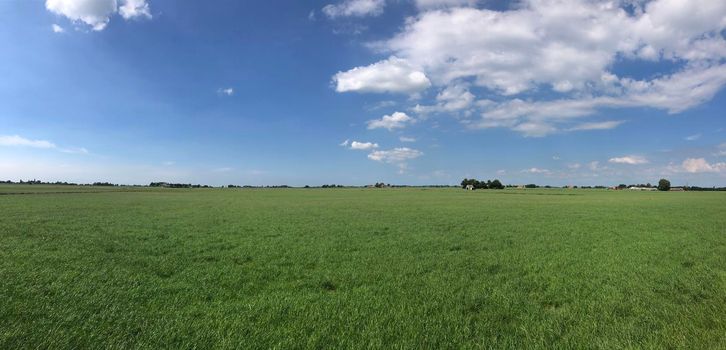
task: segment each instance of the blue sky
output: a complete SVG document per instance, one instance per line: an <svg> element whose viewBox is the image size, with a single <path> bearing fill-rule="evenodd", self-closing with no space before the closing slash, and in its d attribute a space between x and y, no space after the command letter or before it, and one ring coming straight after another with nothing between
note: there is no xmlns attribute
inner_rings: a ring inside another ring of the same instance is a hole
<svg viewBox="0 0 726 350"><path fill-rule="evenodd" d="M399 184L456 184L464 177L499 178L506 183L600 185L652 182L666 176L675 184L726 185L726 38L726 3L714 1L638 0L606 1L562 0L495 1L447 0L207 1L134 0L12 0L0 2L0 179L88 182L99 181L143 184L154 181L252 185L333 183L359 185L382 181Z"/></svg>

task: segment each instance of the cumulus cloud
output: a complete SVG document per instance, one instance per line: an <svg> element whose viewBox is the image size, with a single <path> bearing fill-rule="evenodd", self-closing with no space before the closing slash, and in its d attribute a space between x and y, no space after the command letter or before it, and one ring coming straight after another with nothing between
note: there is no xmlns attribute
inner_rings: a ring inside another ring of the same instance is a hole
<svg viewBox="0 0 726 350"><path fill-rule="evenodd" d="M55 24L53 24L52 27L53 32L56 33L61 33L65 32L65 29L59 25Z"/></svg>
<svg viewBox="0 0 726 350"><path fill-rule="evenodd" d="M385 6L385 0L346 0L337 4L330 4L323 7L322 12L330 18L347 17L355 17L376 16L382 14Z"/></svg>
<svg viewBox="0 0 726 350"><path fill-rule="evenodd" d="M217 91L218 94L228 96L232 96L234 93L234 89L230 87L228 88L219 88Z"/></svg>
<svg viewBox="0 0 726 350"><path fill-rule="evenodd" d="M641 156L633 155L629 156L617 157L609 159L610 164L611 163L623 164L636 165L649 163L647 159Z"/></svg>
<svg viewBox="0 0 726 350"><path fill-rule="evenodd" d="M406 114L402 112L396 112L391 115L385 115L380 119L371 120L367 122L368 129L384 128L390 131L394 129L398 129L403 128L408 124L414 122L414 119L410 117Z"/></svg>
<svg viewBox="0 0 726 350"><path fill-rule="evenodd" d="M350 149L355 150L369 150L374 149L379 147L380 146L376 143L368 142L364 142L352 141L350 144Z"/></svg>
<svg viewBox="0 0 726 350"><path fill-rule="evenodd" d="M148 3L144 0L125 0L124 4L119 7L119 12L124 19L143 18L151 19L152 17Z"/></svg>
<svg viewBox="0 0 726 350"><path fill-rule="evenodd" d="M333 77L333 81L336 86L336 92L346 92L405 93L412 94L426 89L432 84L423 72L417 69L406 60L393 56L388 59L363 67L354 68L345 72L339 72Z"/></svg>
<svg viewBox="0 0 726 350"><path fill-rule="evenodd" d="M689 173L715 173L726 172L726 163L721 162L712 164L708 162L703 158L688 158L682 162L682 166L683 170Z"/></svg>
<svg viewBox="0 0 726 350"><path fill-rule="evenodd" d="M86 24L96 31L104 30L109 22L111 17L118 11L125 20L142 17L151 18L149 6L146 0L121 0L121 7L117 0L46 0L46 9L58 15L64 16L73 22Z"/></svg>
<svg viewBox="0 0 726 350"><path fill-rule="evenodd" d="M391 55L421 75L418 84L406 84L407 79L384 79L391 74L375 74L391 63L387 61L353 69L335 76L354 72L377 77L372 82L385 81L394 88L368 83L368 79L336 79L338 91L381 92L419 92L432 85L442 89L434 104L421 104L413 109L418 113L462 111L472 105L482 108L481 120L466 123L473 128L507 127L529 136L542 136L559 131L603 130L618 126L617 122L576 123L574 119L594 114L604 108L656 108L672 113L679 113L710 100L726 83L726 41L722 34L726 27L726 2L709 0L597 1L575 0L521 0L515 9L500 11L465 6L474 2L453 0L420 0L415 3L424 11L407 20L400 31L389 39L371 44L373 48ZM611 67L621 61L639 61L656 65L666 63L677 68L672 72L660 72L653 77L635 78L613 74ZM478 103L476 97L462 80L489 95L499 95L497 102ZM523 100L523 94L534 92L538 94Z"/></svg>
<svg viewBox="0 0 726 350"><path fill-rule="evenodd" d="M368 158L375 161L391 164L393 164L399 167L399 173L403 173L407 167L407 161L418 158L424 154L421 151L405 147L397 148L386 150L375 151L369 154Z"/></svg>
<svg viewBox="0 0 726 350"><path fill-rule="evenodd" d="M409 143L416 142L416 138L404 136L400 136L399 139L401 142L405 142Z"/></svg>
<svg viewBox="0 0 726 350"><path fill-rule="evenodd" d="M504 11L470 8L457 8L446 11L429 11L408 22L404 30L393 38L383 43L383 47L420 66L430 73L436 83L444 84L455 79L472 78L478 85L492 89L504 95L511 95L536 88L540 84L549 85L554 91L563 92L586 89L589 83L597 81L619 54L636 56L646 45L665 58L684 58L688 56L697 56L695 43L723 43L723 38L716 34L725 27L726 7L725 3L706 0L683 1L659 0L650 2L639 16L631 16L614 2L570 0L528 0L515 10Z"/></svg>
<svg viewBox="0 0 726 350"><path fill-rule="evenodd" d="M414 112L421 113L454 112L467 109L467 108L471 107L475 99L475 97L468 89L465 85L459 84L453 84L443 89L436 97L437 103L438 104L429 106L416 105L413 109Z"/></svg>

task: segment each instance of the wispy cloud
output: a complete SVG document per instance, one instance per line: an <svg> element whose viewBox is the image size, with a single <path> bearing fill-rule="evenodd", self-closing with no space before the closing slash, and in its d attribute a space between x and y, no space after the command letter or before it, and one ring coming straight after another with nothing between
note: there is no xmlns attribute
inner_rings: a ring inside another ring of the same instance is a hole
<svg viewBox="0 0 726 350"><path fill-rule="evenodd" d="M17 135L0 135L0 146L9 147L24 147L42 149L50 149L65 153L74 154L81 154L85 155L90 153L87 149L82 147L60 147L51 141L43 140L36 140L30 139Z"/></svg>
<svg viewBox="0 0 726 350"><path fill-rule="evenodd" d="M8 136L0 136L0 146L30 147L34 148L53 149L58 147L55 144L49 141L43 140L34 140L25 138L18 135L10 135Z"/></svg>
<svg viewBox="0 0 726 350"><path fill-rule="evenodd" d="M369 159L380 162L396 165L399 169L399 173L404 173L408 166L407 162L420 157L424 154L421 151L405 147L404 147L387 150L381 150L372 152L368 156Z"/></svg>
<svg viewBox="0 0 726 350"><path fill-rule="evenodd" d="M648 161L645 157L634 155L631 155L627 156L610 158L609 161L610 163L623 164L635 165L644 164L648 163Z"/></svg>
<svg viewBox="0 0 726 350"><path fill-rule="evenodd" d="M695 135L691 135L684 138L687 141L694 141L700 139L702 135L700 134L693 134Z"/></svg>
<svg viewBox="0 0 726 350"><path fill-rule="evenodd" d="M570 131L578 131L601 130L606 130L613 129L624 123L626 121L606 121L604 122L594 122L582 123L575 126L566 130Z"/></svg>
<svg viewBox="0 0 726 350"><path fill-rule="evenodd" d="M536 174L550 174L551 172L550 170L546 169L545 169L534 167L531 168L522 170L521 172L523 173Z"/></svg>

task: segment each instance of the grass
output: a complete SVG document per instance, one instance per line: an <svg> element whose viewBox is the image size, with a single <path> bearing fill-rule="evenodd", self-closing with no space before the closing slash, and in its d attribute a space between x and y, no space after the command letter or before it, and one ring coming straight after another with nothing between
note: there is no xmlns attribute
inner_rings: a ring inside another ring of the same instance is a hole
<svg viewBox="0 0 726 350"><path fill-rule="evenodd" d="M664 193L584 190L468 191L449 189L290 189L286 190L198 189L111 189L63 187L0 186L0 287L0 348L294 348L601 348L671 348L726 349L726 193Z"/></svg>

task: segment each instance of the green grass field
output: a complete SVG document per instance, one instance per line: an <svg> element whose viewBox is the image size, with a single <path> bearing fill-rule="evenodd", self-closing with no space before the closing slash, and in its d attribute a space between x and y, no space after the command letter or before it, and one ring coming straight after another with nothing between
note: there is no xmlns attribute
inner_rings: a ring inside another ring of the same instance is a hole
<svg viewBox="0 0 726 350"><path fill-rule="evenodd" d="M403 348L412 349L519 348L651 348L726 349L726 193L677 193L582 190L467 191L452 189L183 189L171 190L21 186L0 186L0 349L29 348L279 348Z"/></svg>

